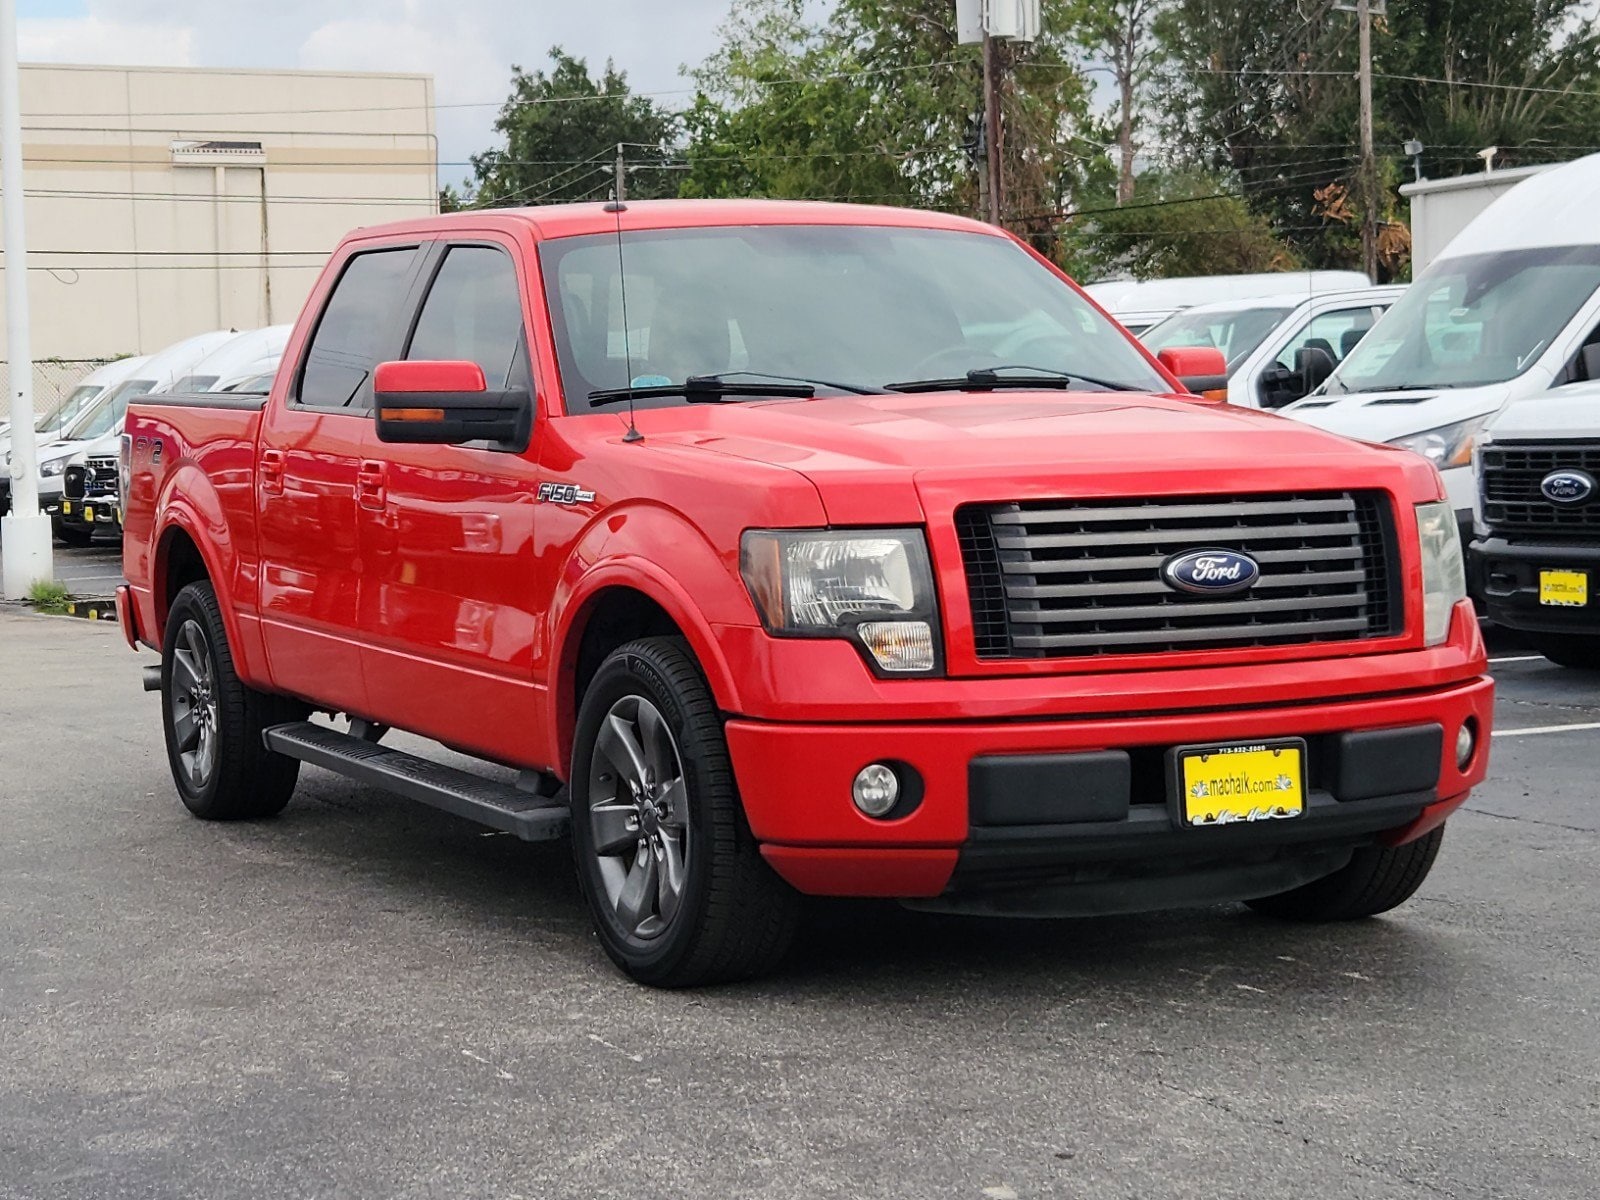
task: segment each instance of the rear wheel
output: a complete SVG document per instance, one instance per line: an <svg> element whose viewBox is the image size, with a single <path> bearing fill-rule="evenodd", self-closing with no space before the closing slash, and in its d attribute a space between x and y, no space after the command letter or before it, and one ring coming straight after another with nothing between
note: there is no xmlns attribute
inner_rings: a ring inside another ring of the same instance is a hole
<svg viewBox="0 0 1600 1200"><path fill-rule="evenodd" d="M1593 670L1600 670L1600 636L1591 636L1545 633L1527 633L1527 638L1538 652L1558 665L1569 668Z"/></svg>
<svg viewBox="0 0 1600 1200"><path fill-rule="evenodd" d="M297 782L299 762L265 750L261 732L270 725L304 718L305 708L296 702L248 688L235 671L218 600L208 581L186 585L173 601L165 630L161 670L163 722L169 765L182 801L195 816L211 820L235 820L273 816L287 804Z"/></svg>
<svg viewBox="0 0 1600 1200"><path fill-rule="evenodd" d="M683 987L753 976L775 967L787 949L797 925L799 898L765 863L744 818L718 710L699 667L681 638L648 638L621 646L604 661L583 698L577 726L571 780L573 837L579 877L602 945L621 969L640 982L662 987Z"/></svg>
<svg viewBox="0 0 1600 1200"><path fill-rule="evenodd" d="M1388 911L1409 899L1425 880L1438 854L1444 831L1442 826L1414 841L1398 847L1369 847L1357 850L1348 865L1325 877L1286 892L1248 901L1249 906L1270 916L1304 922L1328 922L1360 919Z"/></svg>

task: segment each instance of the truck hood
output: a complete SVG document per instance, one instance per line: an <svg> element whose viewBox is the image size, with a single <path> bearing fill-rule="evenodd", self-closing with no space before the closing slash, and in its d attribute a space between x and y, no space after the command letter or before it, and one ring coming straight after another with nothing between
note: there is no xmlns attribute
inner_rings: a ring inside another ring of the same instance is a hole
<svg viewBox="0 0 1600 1200"><path fill-rule="evenodd" d="M1493 413L1507 400L1513 388L1507 383L1479 387L1428 391L1402 391L1359 393L1343 396L1317 395L1283 408L1283 416L1350 437L1373 442L1386 442Z"/></svg>
<svg viewBox="0 0 1600 1200"><path fill-rule="evenodd" d="M1527 400L1510 403L1496 415L1485 431L1489 438L1500 440L1557 440L1580 439L1600 441L1600 384L1576 384L1560 389L1554 393L1538 397L1537 401Z"/></svg>
<svg viewBox="0 0 1600 1200"><path fill-rule="evenodd" d="M1390 465L1397 456L1255 410L1196 400L1117 393L1014 392L987 394L879 395L667 409L638 414L647 440L668 440L707 451L794 469L810 478L821 494L831 522L841 523L920 519L896 498L913 497L918 484L964 481L1003 488L1026 481L1059 489L1087 476L1147 481L1156 476L1209 477L1205 490L1219 490L1218 475L1232 482L1245 474L1275 477L1275 487L1296 487L1308 471L1363 462Z"/></svg>

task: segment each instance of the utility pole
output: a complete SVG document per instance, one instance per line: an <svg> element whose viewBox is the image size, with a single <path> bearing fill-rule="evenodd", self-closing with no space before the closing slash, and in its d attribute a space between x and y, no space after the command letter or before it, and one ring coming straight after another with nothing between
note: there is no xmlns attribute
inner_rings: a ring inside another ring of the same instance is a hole
<svg viewBox="0 0 1600 1200"><path fill-rule="evenodd" d="M614 168L614 202L620 206L626 202L626 173L625 146L622 142L617 144Z"/></svg>
<svg viewBox="0 0 1600 1200"><path fill-rule="evenodd" d="M1001 226L1001 215L1004 210L999 82L1000 67L995 39L985 30L982 41L985 139L987 155L987 219L992 225Z"/></svg>
<svg viewBox="0 0 1600 1200"><path fill-rule="evenodd" d="M1372 51L1371 44L1372 0L1356 0L1356 11L1359 29L1359 80L1362 200L1363 214L1361 234L1364 271L1373 282L1378 282L1377 211L1379 203L1377 172L1374 147L1372 87Z"/></svg>
<svg viewBox="0 0 1600 1200"><path fill-rule="evenodd" d="M0 0L0 204L3 208L5 299L10 386L12 510L0 523L0 570L6 599L25 599L33 584L53 579L51 523L38 507L37 446L32 391L32 364L29 319L16 9L14 0Z"/></svg>

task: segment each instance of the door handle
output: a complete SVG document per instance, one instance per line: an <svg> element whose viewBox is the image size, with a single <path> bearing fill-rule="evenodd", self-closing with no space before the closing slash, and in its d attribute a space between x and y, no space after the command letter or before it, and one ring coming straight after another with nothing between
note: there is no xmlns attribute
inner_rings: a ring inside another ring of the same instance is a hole
<svg viewBox="0 0 1600 1200"><path fill-rule="evenodd" d="M261 452L258 464L258 473L263 493L269 495L281 495L284 489L285 457L283 451L267 449Z"/></svg>
<svg viewBox="0 0 1600 1200"><path fill-rule="evenodd" d="M362 462L358 471L357 490L358 502L361 508L371 511L383 511L386 506L386 464L380 461L367 460Z"/></svg>

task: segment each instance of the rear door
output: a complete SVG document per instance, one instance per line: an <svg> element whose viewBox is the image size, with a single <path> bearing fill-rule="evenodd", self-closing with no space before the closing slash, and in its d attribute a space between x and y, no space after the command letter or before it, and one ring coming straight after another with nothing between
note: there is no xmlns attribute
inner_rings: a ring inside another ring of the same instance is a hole
<svg viewBox="0 0 1600 1200"><path fill-rule="evenodd" d="M542 608L532 576L536 470L530 456L497 450L487 445L450 446L386 444L373 441L368 474L382 479L382 496L363 498L361 623L366 632L364 665L372 702L381 720L487 756L513 762L530 742L526 732L541 710L544 692L533 685L535 629ZM428 256L425 293L399 357L414 360L468 360L481 365L490 390L532 389L523 284L515 244L487 238L439 243Z"/></svg>
<svg viewBox="0 0 1600 1200"><path fill-rule="evenodd" d="M401 314L422 262L421 248L416 243L357 250L342 264L284 394L270 405L261 433L256 486L259 517L260 603L263 637L276 687L339 710L365 715L367 706L359 646L358 597L361 572L358 514L361 468L372 440L370 415L373 373L378 362L395 357L402 343Z"/></svg>

